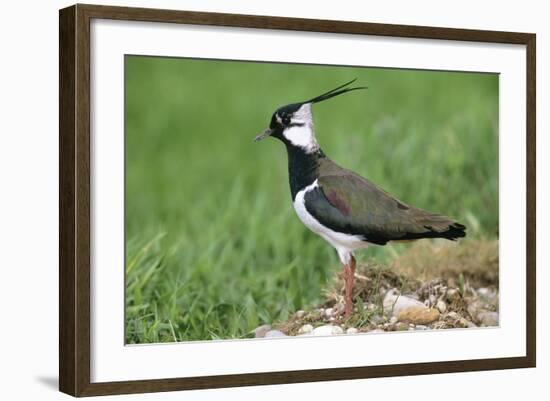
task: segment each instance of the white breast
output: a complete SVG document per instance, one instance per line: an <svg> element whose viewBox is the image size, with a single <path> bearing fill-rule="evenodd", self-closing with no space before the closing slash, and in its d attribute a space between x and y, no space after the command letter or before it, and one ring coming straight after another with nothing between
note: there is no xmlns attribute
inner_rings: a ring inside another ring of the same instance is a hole
<svg viewBox="0 0 550 401"><path fill-rule="evenodd" d="M360 236L347 234L335 231L329 228L324 226L309 213L306 208L304 198L306 193L318 187L318 183L316 179L312 184L306 187L297 193L293 204L296 212L301 221L312 231L319 235L333 246L337 251L342 263L347 264L353 251L360 248L366 248L369 244L363 240Z"/></svg>

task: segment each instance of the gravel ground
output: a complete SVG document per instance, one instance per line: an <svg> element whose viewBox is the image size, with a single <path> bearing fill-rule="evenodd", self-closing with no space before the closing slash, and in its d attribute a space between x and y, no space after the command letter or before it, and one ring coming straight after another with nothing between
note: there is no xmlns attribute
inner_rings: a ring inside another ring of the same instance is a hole
<svg viewBox="0 0 550 401"><path fill-rule="evenodd" d="M343 281L339 271L325 293L325 302L308 310L299 310L285 322L276 322L258 327L255 331L255 337L312 336L423 330L499 326L498 253L498 240L477 240L458 244L449 244L437 242L412 246L401 256L388 265L370 262L358 266L354 291L355 308L351 317L347 319L343 316Z"/></svg>

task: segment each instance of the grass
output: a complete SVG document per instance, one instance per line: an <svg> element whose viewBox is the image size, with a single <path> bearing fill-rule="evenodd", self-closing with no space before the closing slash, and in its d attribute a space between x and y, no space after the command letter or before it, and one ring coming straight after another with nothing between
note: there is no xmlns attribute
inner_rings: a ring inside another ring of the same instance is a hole
<svg viewBox="0 0 550 401"><path fill-rule="evenodd" d="M409 204L453 216L468 226L469 238L495 238L498 234L498 75L481 74L211 61L127 56L125 69L126 81L126 342L141 343L248 337L257 325L286 320L297 310L322 303L324 290L340 267L334 250L302 226L294 214L289 193L284 146L271 139L255 144L251 139L267 125L273 111L280 105L306 99L354 78L370 89L347 95L313 106L318 139L324 151L335 161L362 174ZM402 244L372 248L359 254L359 258L373 257L379 261L391 261L410 247Z"/></svg>

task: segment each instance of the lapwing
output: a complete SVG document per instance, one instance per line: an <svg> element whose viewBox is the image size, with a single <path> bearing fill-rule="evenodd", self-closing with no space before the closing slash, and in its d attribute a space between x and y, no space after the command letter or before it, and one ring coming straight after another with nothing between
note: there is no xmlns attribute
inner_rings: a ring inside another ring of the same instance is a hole
<svg viewBox="0 0 550 401"><path fill-rule="evenodd" d="M255 142L271 136L283 142L287 149L290 190L294 208L299 218L305 226L325 240L336 249L343 268L343 274L345 285L345 301L344 312L346 318L351 315L353 307L352 295L356 263L354 251L373 245L385 245L391 241L405 241L426 238L442 238L454 240L465 236L465 226L443 215L426 211L409 205L399 200L365 178L337 164L327 157L316 140L312 111L312 105L352 91L367 89L363 87L349 87L355 79L343 85L308 100L283 106L279 108L273 113L269 127L256 137Z"/></svg>

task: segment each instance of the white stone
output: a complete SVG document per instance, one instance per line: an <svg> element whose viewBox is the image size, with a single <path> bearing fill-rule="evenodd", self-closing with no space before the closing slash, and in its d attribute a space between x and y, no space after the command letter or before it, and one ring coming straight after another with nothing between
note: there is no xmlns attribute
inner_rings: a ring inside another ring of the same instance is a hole
<svg viewBox="0 0 550 401"><path fill-rule="evenodd" d="M464 327L468 328L477 327L473 322L471 322L464 318L460 318L459 321L460 324Z"/></svg>
<svg viewBox="0 0 550 401"><path fill-rule="evenodd" d="M443 300L438 300L436 304L436 308L438 309L440 313L445 313L447 309L447 305L446 304Z"/></svg>
<svg viewBox="0 0 550 401"><path fill-rule="evenodd" d="M359 332L357 328L354 327L350 327L346 330L346 334L355 334Z"/></svg>
<svg viewBox="0 0 550 401"><path fill-rule="evenodd" d="M477 293L482 300L494 306L497 306L499 301L499 296L498 291L488 288L478 288Z"/></svg>
<svg viewBox="0 0 550 401"><path fill-rule="evenodd" d="M497 312L485 311L478 313L477 318L479 321L481 325L488 326L498 326L499 324L499 313Z"/></svg>
<svg viewBox="0 0 550 401"><path fill-rule="evenodd" d="M467 308L468 312L475 320L479 320L479 319L478 315L486 311L487 310L483 308L486 306L485 303L480 300L476 300L468 305Z"/></svg>
<svg viewBox="0 0 550 401"><path fill-rule="evenodd" d="M451 302L456 299L460 298L460 294L458 290L453 288L447 290L446 295L447 300Z"/></svg>
<svg viewBox="0 0 550 401"><path fill-rule="evenodd" d="M492 292L489 288L483 287L478 289L477 292L480 296L486 296L484 297L490 296Z"/></svg>
<svg viewBox="0 0 550 401"><path fill-rule="evenodd" d="M330 325L325 325L318 327L313 330L313 335L318 336L326 336L330 335L343 334L344 332L342 328L338 326Z"/></svg>
<svg viewBox="0 0 550 401"><path fill-rule="evenodd" d="M326 317L328 318L332 317L333 313L333 308L326 308L324 312Z"/></svg>
<svg viewBox="0 0 550 401"><path fill-rule="evenodd" d="M266 332L264 337L267 338L286 337L287 335L282 332L278 330L271 330Z"/></svg>
<svg viewBox="0 0 550 401"><path fill-rule="evenodd" d="M305 324L298 330L298 334L308 334L312 332L313 330L313 326L310 324Z"/></svg>
<svg viewBox="0 0 550 401"><path fill-rule="evenodd" d="M261 338L265 337L266 333L271 330L271 326L267 324L258 327L254 330L255 336L255 338Z"/></svg>
<svg viewBox="0 0 550 401"><path fill-rule="evenodd" d="M394 316L398 316L400 312L411 307L425 307L424 303L407 296L401 295L399 293L396 289L394 289L387 292L384 298L383 304L384 312L388 314L392 314Z"/></svg>
<svg viewBox="0 0 550 401"><path fill-rule="evenodd" d="M368 310L372 311L377 309L378 307L377 305L373 303L369 303L368 305L365 305L365 308Z"/></svg>
<svg viewBox="0 0 550 401"><path fill-rule="evenodd" d="M382 324L386 322L386 318L382 316L378 315L375 315L370 318L370 321L375 324Z"/></svg>
<svg viewBox="0 0 550 401"><path fill-rule="evenodd" d="M452 311L447 314L447 317L455 320L459 319L460 317L456 312Z"/></svg>

